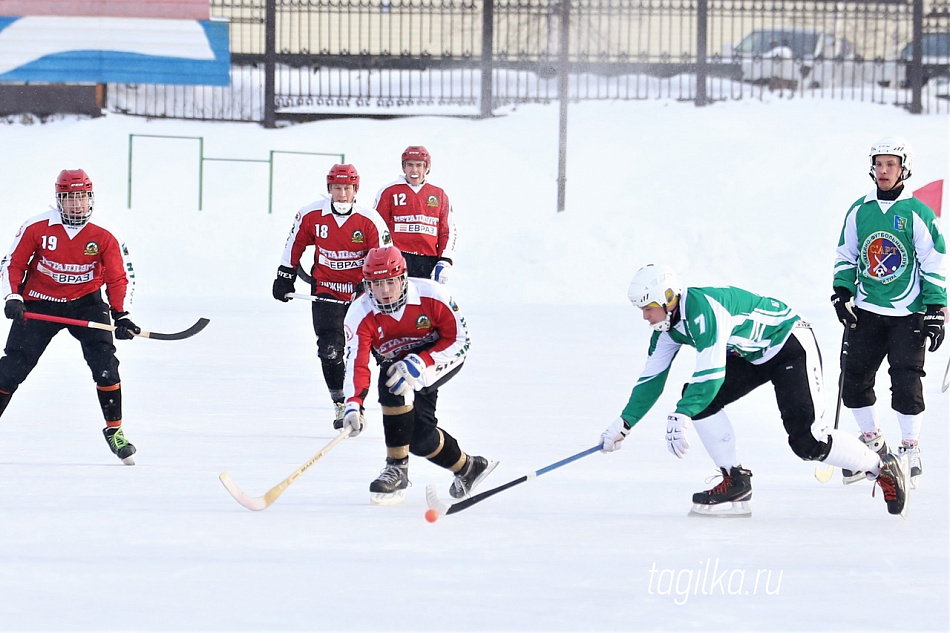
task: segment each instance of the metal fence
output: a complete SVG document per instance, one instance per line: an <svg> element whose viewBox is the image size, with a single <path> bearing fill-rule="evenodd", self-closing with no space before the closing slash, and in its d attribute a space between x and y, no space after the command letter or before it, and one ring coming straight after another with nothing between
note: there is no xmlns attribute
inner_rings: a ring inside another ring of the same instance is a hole
<svg viewBox="0 0 950 633"><path fill-rule="evenodd" d="M872 0L859 2L760 0L211 0L212 17L230 21L232 60L231 86L211 87L108 85L107 107L115 111L154 117L254 121L273 127L278 121L351 116L385 117L420 114L487 116L506 106L559 99L559 77L565 72L568 98L573 100L674 98L702 105L716 100L755 99L772 92L784 97L850 99L902 106L916 113L950 112L950 0Z"/></svg>

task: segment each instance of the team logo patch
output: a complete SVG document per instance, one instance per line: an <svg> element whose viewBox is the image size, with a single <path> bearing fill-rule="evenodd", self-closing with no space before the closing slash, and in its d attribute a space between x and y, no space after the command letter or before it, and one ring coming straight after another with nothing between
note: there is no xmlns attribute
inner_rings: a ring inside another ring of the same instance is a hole
<svg viewBox="0 0 950 633"><path fill-rule="evenodd" d="M432 324L428 316L424 314L420 315L416 321L416 329L422 330L431 328Z"/></svg>
<svg viewBox="0 0 950 633"><path fill-rule="evenodd" d="M84 251L84 255L89 256L93 256L98 255L99 251L99 245L95 242L90 242L85 245Z"/></svg>
<svg viewBox="0 0 950 633"><path fill-rule="evenodd" d="M894 218L894 231L904 231L906 226L906 218L898 216Z"/></svg>
<svg viewBox="0 0 950 633"><path fill-rule="evenodd" d="M908 266L908 256L904 245L892 235L883 231L872 233L865 241L860 251L860 255L869 277L883 284L891 283L901 275Z"/></svg>
<svg viewBox="0 0 950 633"><path fill-rule="evenodd" d="M365 237L362 231L358 230L354 230L351 237L351 241L354 243L361 244L365 242Z"/></svg>
<svg viewBox="0 0 950 633"><path fill-rule="evenodd" d="M434 195L430 195L427 199L426 206L431 207L439 207L439 201L438 197Z"/></svg>

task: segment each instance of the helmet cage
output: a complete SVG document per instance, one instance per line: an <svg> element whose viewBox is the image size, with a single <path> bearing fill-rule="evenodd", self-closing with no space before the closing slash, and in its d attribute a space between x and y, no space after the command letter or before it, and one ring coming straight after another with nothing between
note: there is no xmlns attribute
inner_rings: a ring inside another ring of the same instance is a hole
<svg viewBox="0 0 950 633"><path fill-rule="evenodd" d="M362 271L366 289L375 307L382 312L389 314L396 312L406 304L408 289L408 279L406 261L399 249L393 246L370 249L363 263ZM398 292L385 292L389 297L383 297L383 290L388 288L394 283L399 283Z"/></svg>
<svg viewBox="0 0 950 633"><path fill-rule="evenodd" d="M82 226L86 224L93 211L94 205L94 195L91 180L82 168L74 170L62 170L58 176L54 186L57 208L60 213L63 224L70 226Z"/></svg>
<svg viewBox="0 0 950 633"><path fill-rule="evenodd" d="M381 279L365 280L367 294L369 294L374 306L381 312L388 314L394 313L401 309L407 302L408 288L408 277L406 271L397 276ZM382 289L394 282L398 282L401 287L395 297L387 300L380 296Z"/></svg>

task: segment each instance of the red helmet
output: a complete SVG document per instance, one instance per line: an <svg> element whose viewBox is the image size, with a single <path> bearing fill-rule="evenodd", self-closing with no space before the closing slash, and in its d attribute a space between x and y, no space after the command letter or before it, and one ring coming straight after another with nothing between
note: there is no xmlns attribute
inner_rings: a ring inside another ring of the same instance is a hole
<svg viewBox="0 0 950 633"><path fill-rule="evenodd" d="M73 170L62 170L55 181L55 193L58 207L64 224L75 226L81 226L85 224L92 213L94 202L94 194L91 180L84 170L80 169ZM89 203L86 205L64 204L66 200L81 198Z"/></svg>
<svg viewBox="0 0 950 633"><path fill-rule="evenodd" d="M406 261L399 249L392 246L371 249L364 260L363 269L363 277L366 282L367 291L377 309L385 313L392 313L397 311L406 303L408 287ZM386 291L387 296L377 296L377 291L374 287L384 288L385 284L379 283L396 278L402 285L397 293Z"/></svg>
<svg viewBox="0 0 950 633"><path fill-rule="evenodd" d="M406 274L406 261L400 250L393 246L370 249L365 259L362 270L364 279L368 281L381 280L397 277Z"/></svg>
<svg viewBox="0 0 950 633"><path fill-rule="evenodd" d="M426 166L426 173L428 173L431 168L431 157L427 149L423 146L409 146L403 151L401 158L401 164L404 165L406 161L412 160L425 162Z"/></svg>
<svg viewBox="0 0 950 633"><path fill-rule="evenodd" d="M351 164L336 164L330 170L327 176L327 187L329 192L330 185L335 184L352 184L355 191L358 191L360 178L355 166Z"/></svg>

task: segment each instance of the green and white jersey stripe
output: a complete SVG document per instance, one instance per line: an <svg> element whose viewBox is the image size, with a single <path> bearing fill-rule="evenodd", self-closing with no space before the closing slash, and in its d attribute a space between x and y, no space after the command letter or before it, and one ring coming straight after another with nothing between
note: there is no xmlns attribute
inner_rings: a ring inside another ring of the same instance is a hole
<svg viewBox="0 0 950 633"><path fill-rule="evenodd" d="M738 356L754 364L764 363L777 354L791 334L800 317L781 301L734 287L712 288L689 287L680 297L680 321L668 332L657 332L652 336L646 364L621 415L631 425L636 424L652 407L662 394L672 362L682 345L689 345L697 350L696 367L676 408L676 412L692 417L706 408L713 399L724 381L726 360L729 355Z"/></svg>
<svg viewBox="0 0 950 633"><path fill-rule="evenodd" d="M881 315L898 316L924 312L927 305L947 306L946 265L946 247L939 223L932 210L917 199L905 188L895 202L876 200L876 190L855 202L847 213L836 253L833 286L846 288L854 295L856 306Z"/></svg>

